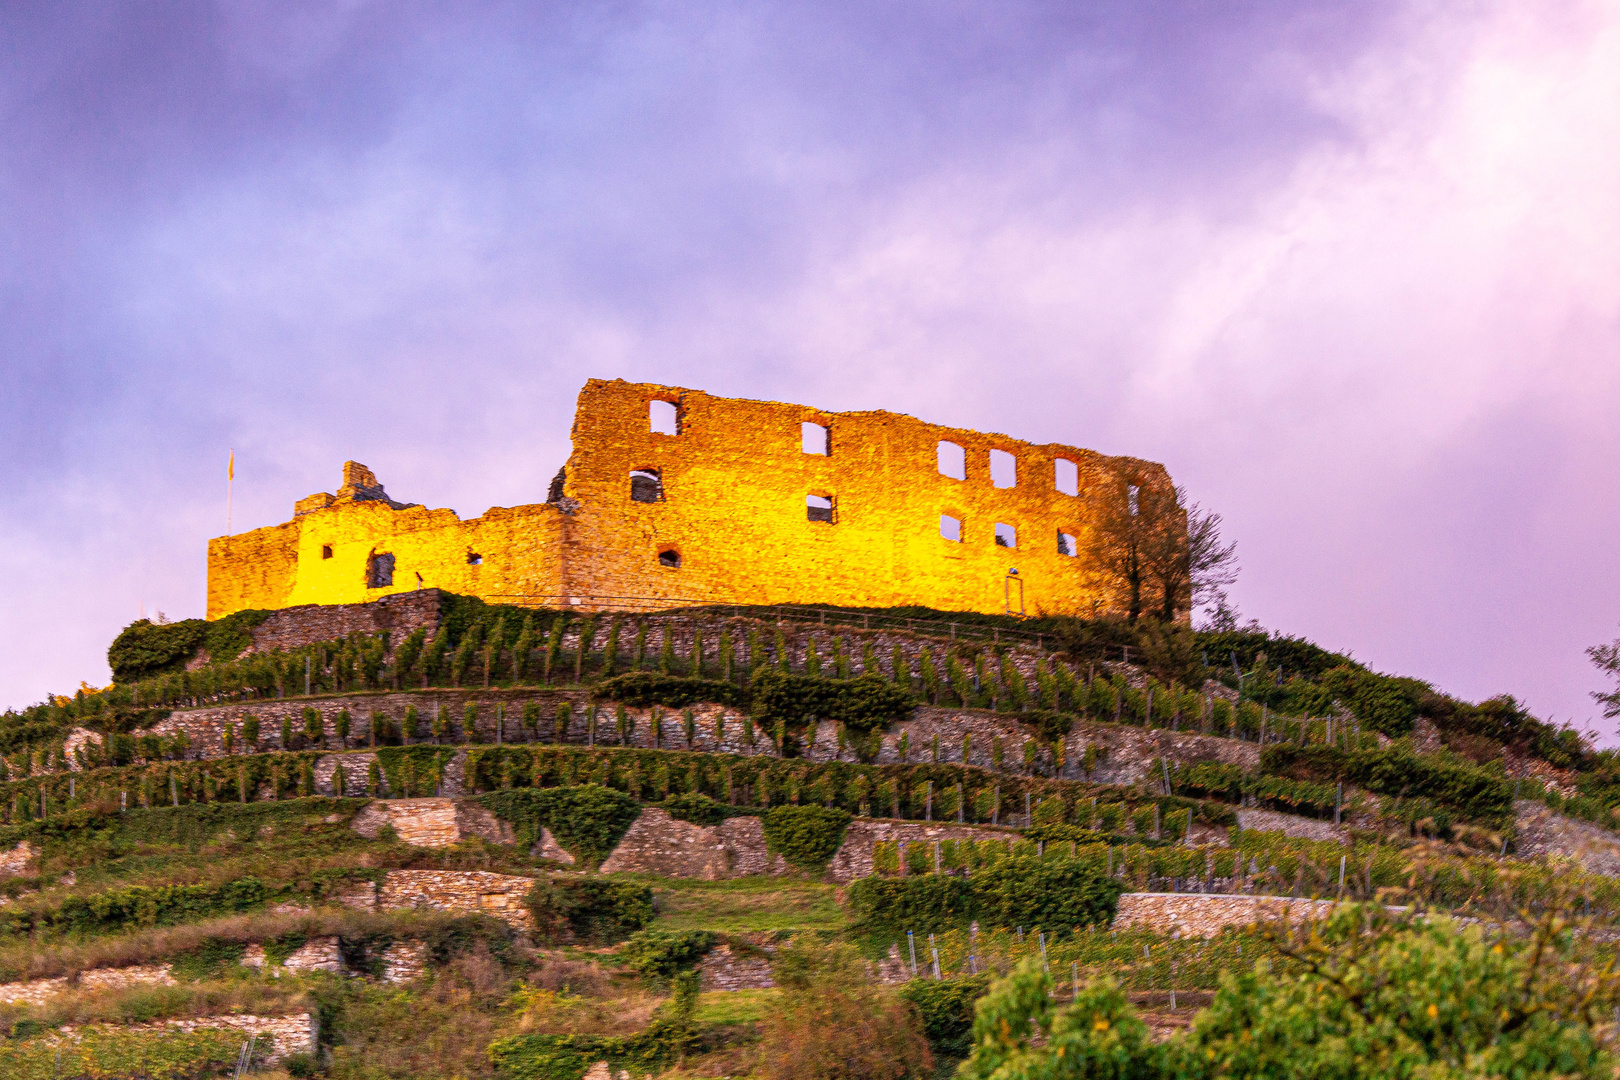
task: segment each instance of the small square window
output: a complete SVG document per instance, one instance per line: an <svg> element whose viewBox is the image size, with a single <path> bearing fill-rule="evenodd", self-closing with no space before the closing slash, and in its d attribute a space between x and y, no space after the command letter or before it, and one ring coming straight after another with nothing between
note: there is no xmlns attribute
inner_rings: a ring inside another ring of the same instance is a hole
<svg viewBox="0 0 1620 1080"><path fill-rule="evenodd" d="M678 434L678 410L674 403L662 400L652 400L649 404L649 414L650 432L674 436Z"/></svg>
<svg viewBox="0 0 1620 1080"><path fill-rule="evenodd" d="M321 559L329 559L333 557L333 550L331 545L322 545L321 550Z"/></svg>
<svg viewBox="0 0 1620 1080"><path fill-rule="evenodd" d="M1057 535L1057 550L1061 556L1078 557L1077 539L1074 535L1059 531Z"/></svg>
<svg viewBox="0 0 1620 1080"><path fill-rule="evenodd" d="M802 452L806 454L821 456L830 456L830 433L828 427L810 422L803 422L801 426Z"/></svg>
<svg viewBox="0 0 1620 1080"><path fill-rule="evenodd" d="M1016 486L1016 457L1008 452L993 449L989 452L991 477L994 488L1010 488Z"/></svg>
<svg viewBox="0 0 1620 1080"><path fill-rule="evenodd" d="M1010 548L1017 548L1016 530L1012 525L998 522L995 526L995 546Z"/></svg>
<svg viewBox="0 0 1620 1080"><path fill-rule="evenodd" d="M955 442L941 441L937 448L938 471L943 475L958 480L965 480L965 449Z"/></svg>
<svg viewBox="0 0 1620 1080"><path fill-rule="evenodd" d="M482 565L482 555L469 549L466 556L467 565Z"/></svg>
<svg viewBox="0 0 1620 1080"><path fill-rule="evenodd" d="M681 565L681 558L679 552L673 549L667 549L659 552L658 559L661 566L668 568L679 568Z"/></svg>
<svg viewBox="0 0 1620 1080"><path fill-rule="evenodd" d="M962 540L962 532L963 524L962 520L949 515L940 515L940 534L942 538L959 544Z"/></svg>
<svg viewBox="0 0 1620 1080"><path fill-rule="evenodd" d="M814 495L806 496L807 520L813 522L822 522L833 523L833 501L830 497Z"/></svg>

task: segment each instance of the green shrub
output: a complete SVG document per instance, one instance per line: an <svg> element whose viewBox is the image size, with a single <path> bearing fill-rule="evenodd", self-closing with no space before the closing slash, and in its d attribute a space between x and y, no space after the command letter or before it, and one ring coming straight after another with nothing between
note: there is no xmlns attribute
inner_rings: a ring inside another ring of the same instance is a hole
<svg viewBox="0 0 1620 1080"><path fill-rule="evenodd" d="M852 817L846 810L825 807L784 805L772 808L763 815L762 821L768 852L783 856L789 864L806 873L822 874L841 844L844 832Z"/></svg>
<svg viewBox="0 0 1620 1080"><path fill-rule="evenodd" d="M598 877L539 877L524 902L534 919L537 935L552 942L581 942L600 945L621 941L645 927L655 916L651 889L644 885Z"/></svg>
<svg viewBox="0 0 1620 1080"><path fill-rule="evenodd" d="M1064 933L1074 928L1111 922L1124 885L1079 860L1066 858L1042 859L1016 855L981 869L972 877L977 918L989 926L1043 928L1050 933Z"/></svg>
<svg viewBox="0 0 1620 1080"><path fill-rule="evenodd" d="M154 676L183 670L186 663L205 648L212 662L223 663L236 659L252 642L251 631L272 613L264 610L242 610L213 622L197 619L158 625L144 619L131 624L116 637L108 650L107 657L115 683L126 684Z"/></svg>
<svg viewBox="0 0 1620 1080"><path fill-rule="evenodd" d="M967 925L972 919L976 908L972 879L951 875L925 875L900 878L868 877L855 880L848 889L847 898L854 920L867 932L883 932L898 936L906 931L931 932Z"/></svg>
<svg viewBox="0 0 1620 1080"><path fill-rule="evenodd" d="M1418 680L1380 675L1355 666L1342 665L1322 674L1321 685L1349 707L1359 721L1367 727L1393 738L1409 734L1419 713L1419 707L1430 692L1430 686Z"/></svg>
<svg viewBox="0 0 1620 1080"><path fill-rule="evenodd" d="M104 934L140 928L168 926L190 921L251 910L276 896L279 891L252 877L215 885L131 886L88 895L69 895L53 906L15 904L0 909L0 936L63 932L77 934Z"/></svg>
<svg viewBox="0 0 1620 1080"><path fill-rule="evenodd" d="M1031 852L1015 854L980 867L969 878L930 874L896 878L868 877L851 884L847 895L853 916L868 933L935 932L964 926L976 920L986 927L1023 927L1060 935L1079 927L1106 923L1112 919L1124 886L1084 860L1066 857L1038 858Z"/></svg>
<svg viewBox="0 0 1620 1080"><path fill-rule="evenodd" d="M987 992L990 982L988 974L939 980L911 979L900 988L900 996L917 1008L929 1046L937 1055L958 1059L968 1057L973 1047L972 1032L975 1002Z"/></svg>
<svg viewBox="0 0 1620 1080"><path fill-rule="evenodd" d="M1072 729L1076 718L1071 714L1049 710L1031 710L1020 714L1019 719L1033 726L1043 741L1049 744L1057 743L1066 737Z"/></svg>
<svg viewBox="0 0 1620 1080"><path fill-rule="evenodd" d="M751 712L755 723L767 726L782 723L797 725L811 717L842 722L855 732L864 733L880 729L909 715L916 704L909 694L875 674L846 680L797 675L767 670L757 673L750 684Z"/></svg>
<svg viewBox="0 0 1620 1080"><path fill-rule="evenodd" d="M1502 828L1512 821L1512 785L1495 771L1431 756L1421 756L1400 745L1382 748L1348 751L1326 746L1275 745L1266 748L1261 755L1262 770L1271 774L1353 783L1374 793L1406 799L1427 799L1452 809L1460 818Z"/></svg>
<svg viewBox="0 0 1620 1080"><path fill-rule="evenodd" d="M717 944L716 934L705 930L671 931L648 929L639 931L631 936L619 953L619 959L644 977L661 982L668 980L680 971L692 967Z"/></svg>
<svg viewBox="0 0 1620 1080"><path fill-rule="evenodd" d="M606 858L641 812L641 805L627 794L596 784L580 784L554 788L520 788L493 792L479 797L478 802L513 827L520 843L530 846L538 842L543 828L548 828L561 846L581 862L594 866Z"/></svg>
<svg viewBox="0 0 1620 1080"><path fill-rule="evenodd" d="M643 707L655 704L676 708L702 703L732 704L735 697L735 689L730 683L702 678L677 676L653 672L636 671L606 679L596 686L592 694L599 699L619 702L634 707Z"/></svg>
<svg viewBox="0 0 1620 1080"><path fill-rule="evenodd" d="M662 802L662 807L674 818L707 827L713 827L724 821L727 815L725 806L713 799L699 792L687 792L672 796Z"/></svg>

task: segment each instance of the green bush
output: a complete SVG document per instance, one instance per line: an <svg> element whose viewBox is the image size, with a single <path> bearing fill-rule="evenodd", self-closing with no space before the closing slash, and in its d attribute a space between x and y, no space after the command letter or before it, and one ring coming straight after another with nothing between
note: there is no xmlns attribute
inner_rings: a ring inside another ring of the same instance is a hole
<svg viewBox="0 0 1620 1080"><path fill-rule="evenodd" d="M702 826L711 827L718 825L727 817L726 806L699 792L687 792L671 796L660 805L674 818Z"/></svg>
<svg viewBox="0 0 1620 1080"><path fill-rule="evenodd" d="M812 717L842 722L852 730L862 733L880 729L909 715L916 704L908 693L876 675L864 675L850 680L830 679L763 670L755 674L750 686L751 712L755 723L767 728L779 722L795 726Z"/></svg>
<svg viewBox="0 0 1620 1080"><path fill-rule="evenodd" d="M1108 923L1113 917L1123 885L1085 861L1068 857L1038 858L1032 853L1019 853L980 867L969 878L929 874L899 878L867 877L850 885L847 900L858 923L869 933L933 932L966 926L972 920L988 927L1023 927L1061 936L1078 927Z"/></svg>
<svg viewBox="0 0 1620 1080"><path fill-rule="evenodd" d="M1512 821L1512 785L1495 771L1431 756L1421 756L1400 745L1351 751L1325 746L1274 745L1261 752L1262 771L1288 777L1353 783L1377 794L1404 799L1427 799L1452 809L1460 818L1502 828Z"/></svg>
<svg viewBox="0 0 1620 1080"><path fill-rule="evenodd" d="M206 649L212 662L223 663L233 660L252 643L251 631L272 613L264 610L243 610L213 622L197 619L158 625L144 619L131 624L116 637L108 650L107 657L115 683L124 684L159 675L182 670L200 649Z"/></svg>
<svg viewBox="0 0 1620 1080"><path fill-rule="evenodd" d="M538 842L543 828L548 828L561 846L581 862L593 866L606 859L641 812L641 804L627 794L596 784L580 784L555 788L520 788L493 792L479 797L477 801L515 829L520 844L531 845Z"/></svg>
<svg viewBox="0 0 1620 1080"><path fill-rule="evenodd" d="M535 921L536 934L553 942L581 942L599 945L621 941L648 925L655 915L651 889L643 885L591 876L587 877L540 877L524 901Z"/></svg>
<svg viewBox="0 0 1620 1080"><path fill-rule="evenodd" d="M620 960L644 977L661 982L669 980L680 971L692 967L717 944L716 934L705 930L671 931L648 929L639 931L631 936L619 953Z"/></svg>
<svg viewBox="0 0 1620 1080"><path fill-rule="evenodd" d="M1057 743L1067 736L1072 729L1076 718L1072 714L1047 710L1029 710L1020 714L1019 719L1033 726L1043 741L1049 744Z"/></svg>
<svg viewBox="0 0 1620 1080"><path fill-rule="evenodd" d="M596 686L592 694L599 699L619 702L632 707L643 707L655 704L676 708L702 703L732 704L735 698L735 688L727 682L693 677L684 677L637 670L607 679Z"/></svg>
<svg viewBox="0 0 1620 1080"><path fill-rule="evenodd" d="M901 878L870 876L856 880L848 887L847 896L852 916L865 931L900 935L907 931L932 932L968 925L975 913L975 894L971 879L952 875L927 874Z"/></svg>
<svg viewBox="0 0 1620 1080"><path fill-rule="evenodd" d="M1355 666L1342 665L1323 673L1320 684L1351 709L1358 720L1368 728L1394 738L1410 733L1419 713L1419 707L1430 692L1430 686L1418 680L1380 675Z"/></svg>
<svg viewBox="0 0 1620 1080"><path fill-rule="evenodd" d="M824 807L784 805L772 808L762 816L763 829L769 853L783 856L790 865L806 873L822 874L842 843L844 831L853 817L845 810Z"/></svg>
<svg viewBox="0 0 1620 1080"><path fill-rule="evenodd" d="M277 896L279 891L252 877L215 885L131 886L88 895L69 895L54 905L14 904L0 909L0 936L38 935L42 933L103 934L142 928L164 926L250 910Z"/></svg>
<svg viewBox="0 0 1620 1080"><path fill-rule="evenodd" d="M975 1002L987 992L990 982L988 974L939 980L925 979L911 979L900 988L900 996L917 1008L929 1046L937 1055L958 1059L968 1057L973 1047L972 1032Z"/></svg>
<svg viewBox="0 0 1620 1080"><path fill-rule="evenodd" d="M989 926L1043 928L1050 933L1064 933L1074 928L1111 922L1124 886L1076 858L1042 859L1020 854L980 869L972 878L977 918Z"/></svg>

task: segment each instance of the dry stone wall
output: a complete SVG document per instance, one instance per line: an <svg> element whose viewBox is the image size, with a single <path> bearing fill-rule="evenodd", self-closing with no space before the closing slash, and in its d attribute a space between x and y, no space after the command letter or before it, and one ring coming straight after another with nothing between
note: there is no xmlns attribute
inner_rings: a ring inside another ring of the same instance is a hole
<svg viewBox="0 0 1620 1080"><path fill-rule="evenodd" d="M1576 858L1588 871L1611 876L1620 876L1620 835L1592 824L1555 813L1542 804L1531 800L1515 800L1515 852L1521 859L1552 855Z"/></svg>
<svg viewBox="0 0 1620 1080"><path fill-rule="evenodd" d="M140 1031L173 1031L190 1032L214 1030L228 1030L240 1032L246 1041L254 1036L269 1037L269 1049L266 1054L264 1041L260 1043L254 1057L267 1065L277 1065L296 1053L313 1054L318 1052L319 1021L313 1014L303 1013L279 1017L272 1017L240 1014L169 1020L151 1023L112 1027L101 1025L66 1025L55 1030L55 1037L74 1041L80 1032L93 1028L113 1032Z"/></svg>
<svg viewBox="0 0 1620 1080"><path fill-rule="evenodd" d="M1244 927L1258 922L1285 919L1295 922L1308 919L1321 919L1331 914L1337 902L1272 896L1176 893L1129 893L1121 895L1113 929L1146 928L1162 934L1206 938L1215 936L1227 927Z"/></svg>
<svg viewBox="0 0 1620 1080"><path fill-rule="evenodd" d="M14 876L25 873L31 860L39 853L28 841L23 841L9 850L0 852L0 878Z"/></svg>
<svg viewBox="0 0 1620 1080"><path fill-rule="evenodd" d="M728 818L718 826L706 827L675 819L658 807L649 807L641 814L600 868L602 872L648 872L665 876L712 880L785 870L783 859L768 857L761 819L752 816Z"/></svg>
<svg viewBox="0 0 1620 1080"><path fill-rule="evenodd" d="M65 976L5 984L0 984L0 1003L39 1005L61 992L74 989L121 989L141 985L170 985L174 983L168 964L93 969L81 972L76 976Z"/></svg>
<svg viewBox="0 0 1620 1080"><path fill-rule="evenodd" d="M530 930L533 926L532 917L524 905L524 899L534 883L534 878L479 871L396 870L387 873L377 895L377 906L384 909L425 908L459 914L486 913L522 930Z"/></svg>

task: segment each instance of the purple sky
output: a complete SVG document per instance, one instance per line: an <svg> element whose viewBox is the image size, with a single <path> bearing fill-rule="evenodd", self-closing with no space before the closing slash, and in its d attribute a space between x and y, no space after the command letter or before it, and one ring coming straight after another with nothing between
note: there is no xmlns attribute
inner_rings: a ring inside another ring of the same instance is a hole
<svg viewBox="0 0 1620 1080"><path fill-rule="evenodd" d="M843 410L873 408L1163 461L1196 498L1224 513L1245 567L1234 596L1244 615L1473 699L1512 691L1542 715L1587 724L1598 679L1581 650L1620 631L1620 446L1620 5L1609 3L1017 3L980 4L304 2L127 3L0 5L0 335L6 392L0 398L0 707L106 679L105 644L141 610L202 614L205 540L224 531L225 455L237 450L237 530L286 521L296 497L336 487L343 459L369 463L396 497L472 514L540 499L566 451L574 397L586 377L626 377Z"/></svg>

